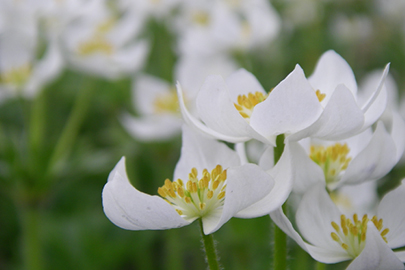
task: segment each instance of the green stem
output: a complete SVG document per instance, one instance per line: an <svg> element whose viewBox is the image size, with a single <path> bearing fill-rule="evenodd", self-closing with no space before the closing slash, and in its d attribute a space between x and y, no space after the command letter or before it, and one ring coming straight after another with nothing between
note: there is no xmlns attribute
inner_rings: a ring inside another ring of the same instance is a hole
<svg viewBox="0 0 405 270"><path fill-rule="evenodd" d="M203 239L204 247L206 254L206 259L210 270L218 270L220 269L214 242L212 234L206 235L204 234L202 221L203 220L199 219L200 228L201 230L201 234Z"/></svg>
<svg viewBox="0 0 405 270"><path fill-rule="evenodd" d="M23 206L21 213L22 231L22 255L23 259L24 269L31 270L39 270L44 269L43 265L42 252L39 233L40 224L39 223L39 219L40 219L38 211L35 207L27 206Z"/></svg>
<svg viewBox="0 0 405 270"><path fill-rule="evenodd" d="M41 90L37 95L33 103L30 115L29 132L29 143L31 150L35 155L41 147L43 141L45 126L46 120L45 122L46 110L46 99L45 90Z"/></svg>
<svg viewBox="0 0 405 270"><path fill-rule="evenodd" d="M90 86L89 83L84 83L84 87L79 92L76 99L73 109L65 126L57 143L49 162L47 174L51 173L52 174L55 170L55 168L62 159L67 157L72 147L79 132L79 130L83 122L90 104L93 93L93 87Z"/></svg>
<svg viewBox="0 0 405 270"><path fill-rule="evenodd" d="M287 237L285 233L279 228L275 225L274 232L274 261L273 259L274 266L274 270L287 270ZM284 150L284 135L282 134L277 136L276 141L276 146L274 149L274 165L278 162ZM286 210L286 204L282 206L284 213Z"/></svg>

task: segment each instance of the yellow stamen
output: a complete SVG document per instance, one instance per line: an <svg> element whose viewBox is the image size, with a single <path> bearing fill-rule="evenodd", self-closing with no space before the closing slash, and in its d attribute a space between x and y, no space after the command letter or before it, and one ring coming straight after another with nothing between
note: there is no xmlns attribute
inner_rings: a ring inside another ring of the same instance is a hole
<svg viewBox="0 0 405 270"><path fill-rule="evenodd" d="M256 92L254 93L248 93L248 95L239 95L237 98L237 103L234 103L235 108L237 109L242 117L246 119L249 119L252 113L255 106L259 103L263 101L267 98L267 95L260 92Z"/></svg>
<svg viewBox="0 0 405 270"><path fill-rule="evenodd" d="M367 224L370 220L367 215L364 215L361 221L358 218L358 214L353 214L353 220L351 220L344 215L340 216L342 233L337 223L333 221L331 222L334 232L331 232L331 238L335 241L339 243L343 249L347 251L348 254L354 258L358 256L364 248L366 239L367 228ZM383 223L382 219L378 220L378 219L375 215L371 220L380 232L383 227L382 223ZM385 228L380 234L383 239L387 242L385 235L389 232L389 228Z"/></svg>
<svg viewBox="0 0 405 270"><path fill-rule="evenodd" d="M326 96L326 94L320 92L319 88L317 91L316 89L316 95L320 103L321 102L322 102Z"/></svg>
<svg viewBox="0 0 405 270"><path fill-rule="evenodd" d="M185 185L181 178L174 182L172 182L168 179L165 180L163 186L158 188L158 194L167 200L176 210L181 216L187 220L194 220L195 218L202 217L211 211L215 209L223 206L225 194L227 175L227 170L223 170L222 166L218 165L209 173L208 169L203 169L201 179L198 175L198 172L196 168L192 168L189 174L189 178Z"/></svg>

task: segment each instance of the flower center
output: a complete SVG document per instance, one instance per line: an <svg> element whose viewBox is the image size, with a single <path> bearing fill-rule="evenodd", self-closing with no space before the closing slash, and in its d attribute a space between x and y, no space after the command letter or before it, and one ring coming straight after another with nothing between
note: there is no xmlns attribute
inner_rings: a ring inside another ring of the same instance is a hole
<svg viewBox="0 0 405 270"><path fill-rule="evenodd" d="M86 56L98 53L107 55L111 55L113 53L114 49L112 44L103 37L99 35L95 35L90 39L84 42L80 43L77 50L80 55L85 56Z"/></svg>
<svg viewBox="0 0 405 270"><path fill-rule="evenodd" d="M189 178L185 185L181 179L172 182L168 179L165 180L165 184L161 187L158 188L158 194L172 205L181 217L188 221L192 221L198 218L202 217L215 210L222 210L224 202L227 176L227 171L222 169L222 165L218 165L209 173L207 169L203 169L202 176L199 180L197 169L193 168L189 174Z"/></svg>
<svg viewBox="0 0 405 270"><path fill-rule="evenodd" d="M326 183L329 184L336 182L339 180L341 172L347 169L348 165L352 158L347 156L350 150L346 143L344 144L337 143L327 147L320 145L312 145L310 148L310 158L321 167L324 172Z"/></svg>
<svg viewBox="0 0 405 270"><path fill-rule="evenodd" d="M202 11L195 11L192 16L192 21L198 25L204 26L208 26L210 21L210 17L208 13L204 11L200 10Z"/></svg>
<svg viewBox="0 0 405 270"><path fill-rule="evenodd" d="M156 97L153 103L154 111L159 114L168 113L179 113L179 104L177 94L175 89L173 88L168 92L160 95Z"/></svg>
<svg viewBox="0 0 405 270"><path fill-rule="evenodd" d="M116 19L111 18L99 24L96 28L91 38L79 44L78 48L77 50L79 54L84 56L98 53L107 55L111 55L114 50L113 44L112 44L106 39L104 35L112 29L116 22Z"/></svg>
<svg viewBox="0 0 405 270"><path fill-rule="evenodd" d="M359 220L357 214L353 214L353 220L351 220L344 215L341 216L340 226L332 220L331 224L335 231L331 233L332 239L340 244L340 245L348 254L354 258L360 254L364 248L365 244L367 228L367 224L370 220L367 215L363 216L362 220ZM387 242L386 236L389 231L388 227L383 230L383 220L373 216L371 220L379 232L384 241Z"/></svg>
<svg viewBox="0 0 405 270"><path fill-rule="evenodd" d="M237 109L242 117L248 120L250 117L252 113L255 106L259 103L263 101L267 98L267 95L260 92L255 92L254 94L252 93L248 93L248 95L239 95L237 99L237 103L234 103L235 108Z"/></svg>
<svg viewBox="0 0 405 270"><path fill-rule="evenodd" d="M31 74L32 70L31 66L29 64L25 64L21 66L16 68L13 68L5 72L1 73L0 74L0 83L8 84L13 85L19 87L23 86L28 80Z"/></svg>

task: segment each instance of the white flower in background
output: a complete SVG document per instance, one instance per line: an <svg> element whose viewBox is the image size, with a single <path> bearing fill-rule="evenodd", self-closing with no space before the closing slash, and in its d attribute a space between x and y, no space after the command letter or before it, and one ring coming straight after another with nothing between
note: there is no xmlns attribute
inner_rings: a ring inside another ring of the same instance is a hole
<svg viewBox="0 0 405 270"><path fill-rule="evenodd" d="M120 76L131 75L142 67L148 51L148 45L146 41L140 40L136 40L142 29L144 18L143 14L139 13L133 9L118 11L108 7L105 1L99 1L91 0L82 12L80 18L76 18L73 22L69 24L63 34L62 41L65 46L68 59L71 65L76 68L90 73L99 75L113 79Z"/></svg>
<svg viewBox="0 0 405 270"><path fill-rule="evenodd" d="M143 14L147 17L152 17L158 19L158 20L163 19L167 20L167 17L171 15L174 11L180 4L183 0L118 0L118 4L121 8L128 9L134 9L138 10L138 12Z"/></svg>
<svg viewBox="0 0 405 270"><path fill-rule="evenodd" d="M56 40L52 37L43 41L45 49L41 57L38 57L38 49L40 41L40 36L38 32L38 25L37 6L29 4L23 1L2 1L0 4L0 16L1 20L0 27L0 95L1 99L8 97L19 95L27 97L32 97L48 82L56 77L60 72L62 68L62 57Z"/></svg>
<svg viewBox="0 0 405 270"><path fill-rule="evenodd" d="M373 26L371 18L367 16L363 16L359 15L350 17L343 14L338 14L331 22L331 28L330 32L336 43L339 43L347 46L348 45L362 44L371 38L373 33Z"/></svg>
<svg viewBox="0 0 405 270"><path fill-rule="evenodd" d="M180 9L180 15L175 25L176 30L179 34L179 50L181 55L213 55L213 54L230 52L234 50L250 50L256 47L269 44L275 37L278 33L280 26L279 18L271 6L268 1L260 0L250 1L244 0L238 1L184 1Z"/></svg>
<svg viewBox="0 0 405 270"><path fill-rule="evenodd" d="M322 108L316 93L307 81L301 68L297 65L293 72L268 93L263 88L254 76L243 68L232 74L224 80L221 76L211 76L206 79L197 96L196 105L199 118L205 123L201 122L189 113L186 106L182 101L182 87L178 83L178 92L182 113L185 121L198 130L218 139L233 142L244 142L253 138L268 144L274 145L276 136L280 134L290 134L300 131L314 123L322 112ZM264 131L263 126L269 127ZM260 105L261 111L257 111Z"/></svg>
<svg viewBox="0 0 405 270"><path fill-rule="evenodd" d="M241 211L253 205L270 193L274 184L272 177L255 164L248 164L242 165L236 152L230 149L226 145L210 139L205 138L184 127L183 132L183 143L180 159L175 169L173 182L167 179L162 187L157 190L161 197L148 195L139 191L130 184L125 171L125 158L121 160L110 174L102 193L104 212L113 223L122 228L132 230L157 230L181 227L189 224L198 218L202 219L204 234L210 234L216 231L226 222ZM274 202L261 205L263 215L278 207L279 203Z"/></svg>
<svg viewBox="0 0 405 270"><path fill-rule="evenodd" d="M133 79L133 103L140 117L135 117L129 114L124 114L122 118L122 123L129 133L140 140L147 141L170 139L174 136L179 135L181 131L181 126L184 122L182 118L178 102L177 93L174 85L153 76L140 74ZM175 68L176 79L182 82L185 90L184 96L187 104L194 114L195 108L191 107L194 103L197 92L206 76L213 74L220 74L227 75L236 70L236 66L231 60L224 57L207 57L203 58L191 57L182 57L176 64Z"/></svg>
<svg viewBox="0 0 405 270"><path fill-rule="evenodd" d="M329 190L334 190L344 185L356 185L366 181L379 179L387 174L396 164L402 155L404 150L403 136L405 133L405 125L403 120L399 118L395 118L392 125L391 130L387 131L383 123L379 121L374 132L370 128L363 132L346 140L336 141L326 141L312 138L308 138L298 142L291 142L291 148L294 154L293 165L296 169L294 179L294 192L303 193L315 183L324 182Z"/></svg>
<svg viewBox="0 0 405 270"><path fill-rule="evenodd" d="M334 51L327 51L322 55L317 64L314 72L308 79L310 85L314 91L316 91L323 109L318 120L308 127L301 131L291 135L290 140L298 140L307 137L314 137L329 140L338 140L350 137L359 133L374 124L384 111L386 107L387 92L384 86L385 77L388 73L388 65L383 72L379 81L371 87L370 95L361 104L357 99L357 84L352 70L346 61ZM267 117L270 113L267 111L265 103L256 108L257 113L263 117ZM260 132L263 134L270 133L274 127L267 125L262 125Z"/></svg>
<svg viewBox="0 0 405 270"><path fill-rule="evenodd" d="M405 2L401 0L375 0L376 9L375 10L377 11L387 19L397 24L402 25L404 22Z"/></svg>
<svg viewBox="0 0 405 270"><path fill-rule="evenodd" d="M280 209L269 214L274 222L316 260L325 263L334 263L354 259L347 269L351 270L366 269L404 269L405 251L391 251L394 249L405 246L405 212L402 207L397 207L405 204L405 184L404 179L401 185L384 196L377 209L375 216L370 216L360 212L347 216L341 213L332 201L322 184L314 186L303 197L296 214L296 222L299 232L298 233Z"/></svg>

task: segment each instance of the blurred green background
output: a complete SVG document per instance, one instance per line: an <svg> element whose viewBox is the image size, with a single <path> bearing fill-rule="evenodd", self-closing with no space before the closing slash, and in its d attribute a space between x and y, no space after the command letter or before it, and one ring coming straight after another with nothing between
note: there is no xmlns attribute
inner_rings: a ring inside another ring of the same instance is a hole
<svg viewBox="0 0 405 270"><path fill-rule="evenodd" d="M126 156L128 175L138 189L149 194L157 194L157 189L166 178L171 178L178 159L181 145L180 137L167 142L153 143L140 142L131 137L121 125L118 118L124 111L135 111L131 102L131 78L109 81L67 69L59 78L49 85L33 100L18 98L10 99L0 105L0 269L26 269L26 260L33 260L38 269L206 269L197 222L184 228L162 231L127 231L113 225L102 212L101 192L109 174L122 155ZM270 1L283 19L282 28L277 38L266 47L249 53L235 52L235 57L240 65L253 73L267 90L278 84L299 63L305 71L307 76L311 74L320 55L331 48L345 58L353 69L358 82L370 71L383 68L387 63L391 63L390 72L402 92L405 86L405 20L384 16L372 1L361 0L325 1L306 1L315 7L314 16L306 21L299 21L293 7L297 1ZM243 220L234 218L213 235L218 242L218 250L221 262L225 269L271 269L272 257L272 223L268 215L257 219ZM177 59L174 49L174 36L163 23L150 20L144 32L153 42L144 72L173 82L173 66ZM78 99L87 104L77 120L81 123L71 138L75 140L59 160L56 171L49 172L49 162L64 128ZM314 269L316 263L293 242L289 240L289 269ZM367 19L371 28L368 34L344 32L333 26L335 21L342 16L353 22L359 19ZM405 175L403 166L398 166L380 183L380 194L394 187ZM33 115L39 100L45 103L37 119ZM328 265L325 269L344 269L348 262L335 265ZM42 132L42 140L31 143L36 132ZM29 131L36 120L36 129Z"/></svg>

